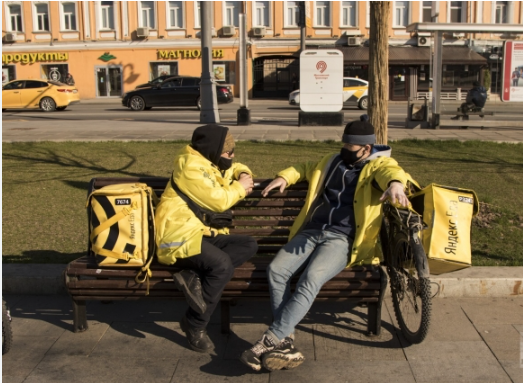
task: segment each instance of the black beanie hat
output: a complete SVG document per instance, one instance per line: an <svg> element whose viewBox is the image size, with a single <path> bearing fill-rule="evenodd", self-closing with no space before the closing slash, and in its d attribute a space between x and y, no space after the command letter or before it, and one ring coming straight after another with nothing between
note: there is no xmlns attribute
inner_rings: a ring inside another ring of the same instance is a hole
<svg viewBox="0 0 523 383"><path fill-rule="evenodd" d="M372 124L368 122L364 121L353 121L346 125L342 139L342 143L348 143L358 145L370 145L375 144L376 138L374 132L374 128Z"/></svg>
<svg viewBox="0 0 523 383"><path fill-rule="evenodd" d="M214 164L217 165L223 151L224 143L229 130L227 127L216 124L209 124L207 125L201 126L195 129L192 135L191 146L206 158Z"/></svg>

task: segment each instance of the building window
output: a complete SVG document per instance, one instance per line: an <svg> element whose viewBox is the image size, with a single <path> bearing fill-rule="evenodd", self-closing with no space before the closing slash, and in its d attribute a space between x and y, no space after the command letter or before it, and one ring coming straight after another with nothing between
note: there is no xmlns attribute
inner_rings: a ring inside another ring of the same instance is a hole
<svg viewBox="0 0 523 383"><path fill-rule="evenodd" d="M431 22L432 20L432 1L423 1L422 4L422 19L421 17L422 22Z"/></svg>
<svg viewBox="0 0 523 383"><path fill-rule="evenodd" d="M36 3L35 6L35 26L35 31L49 31L49 13L48 4L46 3Z"/></svg>
<svg viewBox="0 0 523 383"><path fill-rule="evenodd" d="M357 20L357 1L341 1L341 27L353 27L357 26L356 20Z"/></svg>
<svg viewBox="0 0 523 383"><path fill-rule="evenodd" d="M76 12L77 14L76 7L76 3L67 2L61 2L61 11L62 15L61 22L61 29L68 31L77 31Z"/></svg>
<svg viewBox="0 0 523 383"><path fill-rule="evenodd" d="M409 19L409 1L395 1L394 4L394 21L393 26L396 27L405 27L408 25Z"/></svg>
<svg viewBox="0 0 523 383"><path fill-rule="evenodd" d="M269 27L270 25L269 21L270 21L270 1L255 1L254 6L254 15L253 26L264 26Z"/></svg>
<svg viewBox="0 0 523 383"><path fill-rule="evenodd" d="M63 82L68 72L68 64L42 64L40 68L41 70L41 78L46 80L50 80L54 81Z"/></svg>
<svg viewBox="0 0 523 383"><path fill-rule="evenodd" d="M139 4L139 27L148 27L155 30L155 1L140 1Z"/></svg>
<svg viewBox="0 0 523 383"><path fill-rule="evenodd" d="M195 2L194 3L194 16L195 14L194 21L194 27L197 28L201 28L201 1L197 1Z"/></svg>
<svg viewBox="0 0 523 383"><path fill-rule="evenodd" d="M236 65L236 61L212 61L213 67L214 80L223 84L230 84L234 85L236 81L235 75L236 69L235 70Z"/></svg>
<svg viewBox="0 0 523 383"><path fill-rule="evenodd" d="M101 21L102 21L101 25L102 29L108 29L113 30L115 29L114 16L114 2L112 1L102 1L101 4Z"/></svg>
<svg viewBox="0 0 523 383"><path fill-rule="evenodd" d="M463 9L463 2L459 1L451 1L450 4L449 15L450 17L449 22L457 23L466 21L463 18L464 14Z"/></svg>
<svg viewBox="0 0 523 383"><path fill-rule="evenodd" d="M315 20L316 22L315 26L322 27L326 27L330 26L330 1L316 1L315 4Z"/></svg>
<svg viewBox="0 0 523 383"><path fill-rule="evenodd" d="M178 61L163 61L161 62L150 62L150 73L149 75L151 81L152 80L161 76L174 76L178 75Z"/></svg>
<svg viewBox="0 0 523 383"><path fill-rule="evenodd" d="M6 20L7 22L8 31L15 32L23 32L23 26L22 17L21 4L10 4L7 8Z"/></svg>
<svg viewBox="0 0 523 383"><path fill-rule="evenodd" d="M224 18L224 25L238 27L239 25L239 8L241 4L240 2L236 1L226 1L225 3Z"/></svg>
<svg viewBox="0 0 523 383"><path fill-rule="evenodd" d="M495 23L500 24L507 23L508 18L507 15L508 5L508 1L496 1L495 18Z"/></svg>
<svg viewBox="0 0 523 383"><path fill-rule="evenodd" d="M285 4L285 14L284 18L285 24L284 22L285 27L298 27L298 24L300 16L300 10L299 5L297 1L287 1Z"/></svg>
<svg viewBox="0 0 523 383"><path fill-rule="evenodd" d="M183 19L184 21L184 10L182 1L168 1L168 28L183 28L184 26Z"/></svg>
<svg viewBox="0 0 523 383"><path fill-rule="evenodd" d="M4 84L10 81L12 81L16 79L16 66L12 65L5 65L3 66L2 67L2 84Z"/></svg>

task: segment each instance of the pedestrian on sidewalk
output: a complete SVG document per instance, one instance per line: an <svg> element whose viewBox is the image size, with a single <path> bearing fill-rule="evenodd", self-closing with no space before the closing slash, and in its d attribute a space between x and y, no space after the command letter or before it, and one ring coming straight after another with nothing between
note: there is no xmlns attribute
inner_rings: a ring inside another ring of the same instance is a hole
<svg viewBox="0 0 523 383"><path fill-rule="evenodd" d="M75 82L73 76L69 73L68 72L65 78L65 82L67 85L74 86L75 84Z"/></svg>
<svg viewBox="0 0 523 383"><path fill-rule="evenodd" d="M155 219L157 230L156 238L158 259L160 263L180 267L182 271L174 275L174 280L178 287L186 296L189 306L180 323L181 329L185 332L191 349L201 352L209 352L215 347L207 334L206 328L221 296L225 286L231 279L235 269L253 256L257 250L257 241L251 237L243 235L229 235L227 220L232 216L229 209L252 192L253 185L252 172L248 167L237 162L233 163L235 146L234 139L227 127L214 124L198 127L193 133L191 143L180 150L175 157L171 180L167 185L156 211Z"/></svg>
<svg viewBox="0 0 523 383"><path fill-rule="evenodd" d="M267 269L273 316L273 322L258 341L241 355L241 361L258 372L263 365L269 371L293 368L303 363L304 357L294 345L294 329L307 313L322 286L346 267L358 265L379 265L381 252L375 247L381 226L382 214L381 202L391 198L393 203L405 206L409 204L405 191L410 183L418 184L390 157L391 147L384 145L376 145L373 125L365 121L354 121L346 125L342 139L343 145L339 153L329 154L317 163L313 161L290 167L278 173L275 179L261 193L265 197L273 188L283 192L286 187L305 180L310 183L306 202L291 229L290 240L278 253ZM301 270L301 275L292 295L290 288L291 278Z"/></svg>

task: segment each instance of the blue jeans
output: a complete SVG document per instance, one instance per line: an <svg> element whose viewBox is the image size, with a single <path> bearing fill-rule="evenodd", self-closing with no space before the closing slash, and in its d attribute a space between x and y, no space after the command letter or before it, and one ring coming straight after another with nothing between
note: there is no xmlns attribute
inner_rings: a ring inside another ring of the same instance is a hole
<svg viewBox="0 0 523 383"><path fill-rule="evenodd" d="M271 303L274 321L268 329L274 336L281 340L293 333L296 326L303 318L307 314L322 286L340 272L347 266L349 256L352 246L352 240L345 235L333 232L313 229L315 230L303 230L281 249L268 267L268 277L270 289ZM290 289L290 281L293 276L303 270L292 296Z"/></svg>

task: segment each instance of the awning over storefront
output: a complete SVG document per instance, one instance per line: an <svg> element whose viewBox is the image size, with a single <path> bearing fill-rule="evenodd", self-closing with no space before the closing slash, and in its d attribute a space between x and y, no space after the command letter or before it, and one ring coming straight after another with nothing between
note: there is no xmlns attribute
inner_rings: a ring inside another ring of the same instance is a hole
<svg viewBox="0 0 523 383"><path fill-rule="evenodd" d="M401 47L391 46L389 49L389 65L412 65L429 64L430 51L429 47L424 47L402 46ZM479 65L487 64L487 59L467 47L443 46L443 64L456 64ZM369 47L335 47L344 53L344 62L349 64L358 65L364 65L369 63Z"/></svg>

